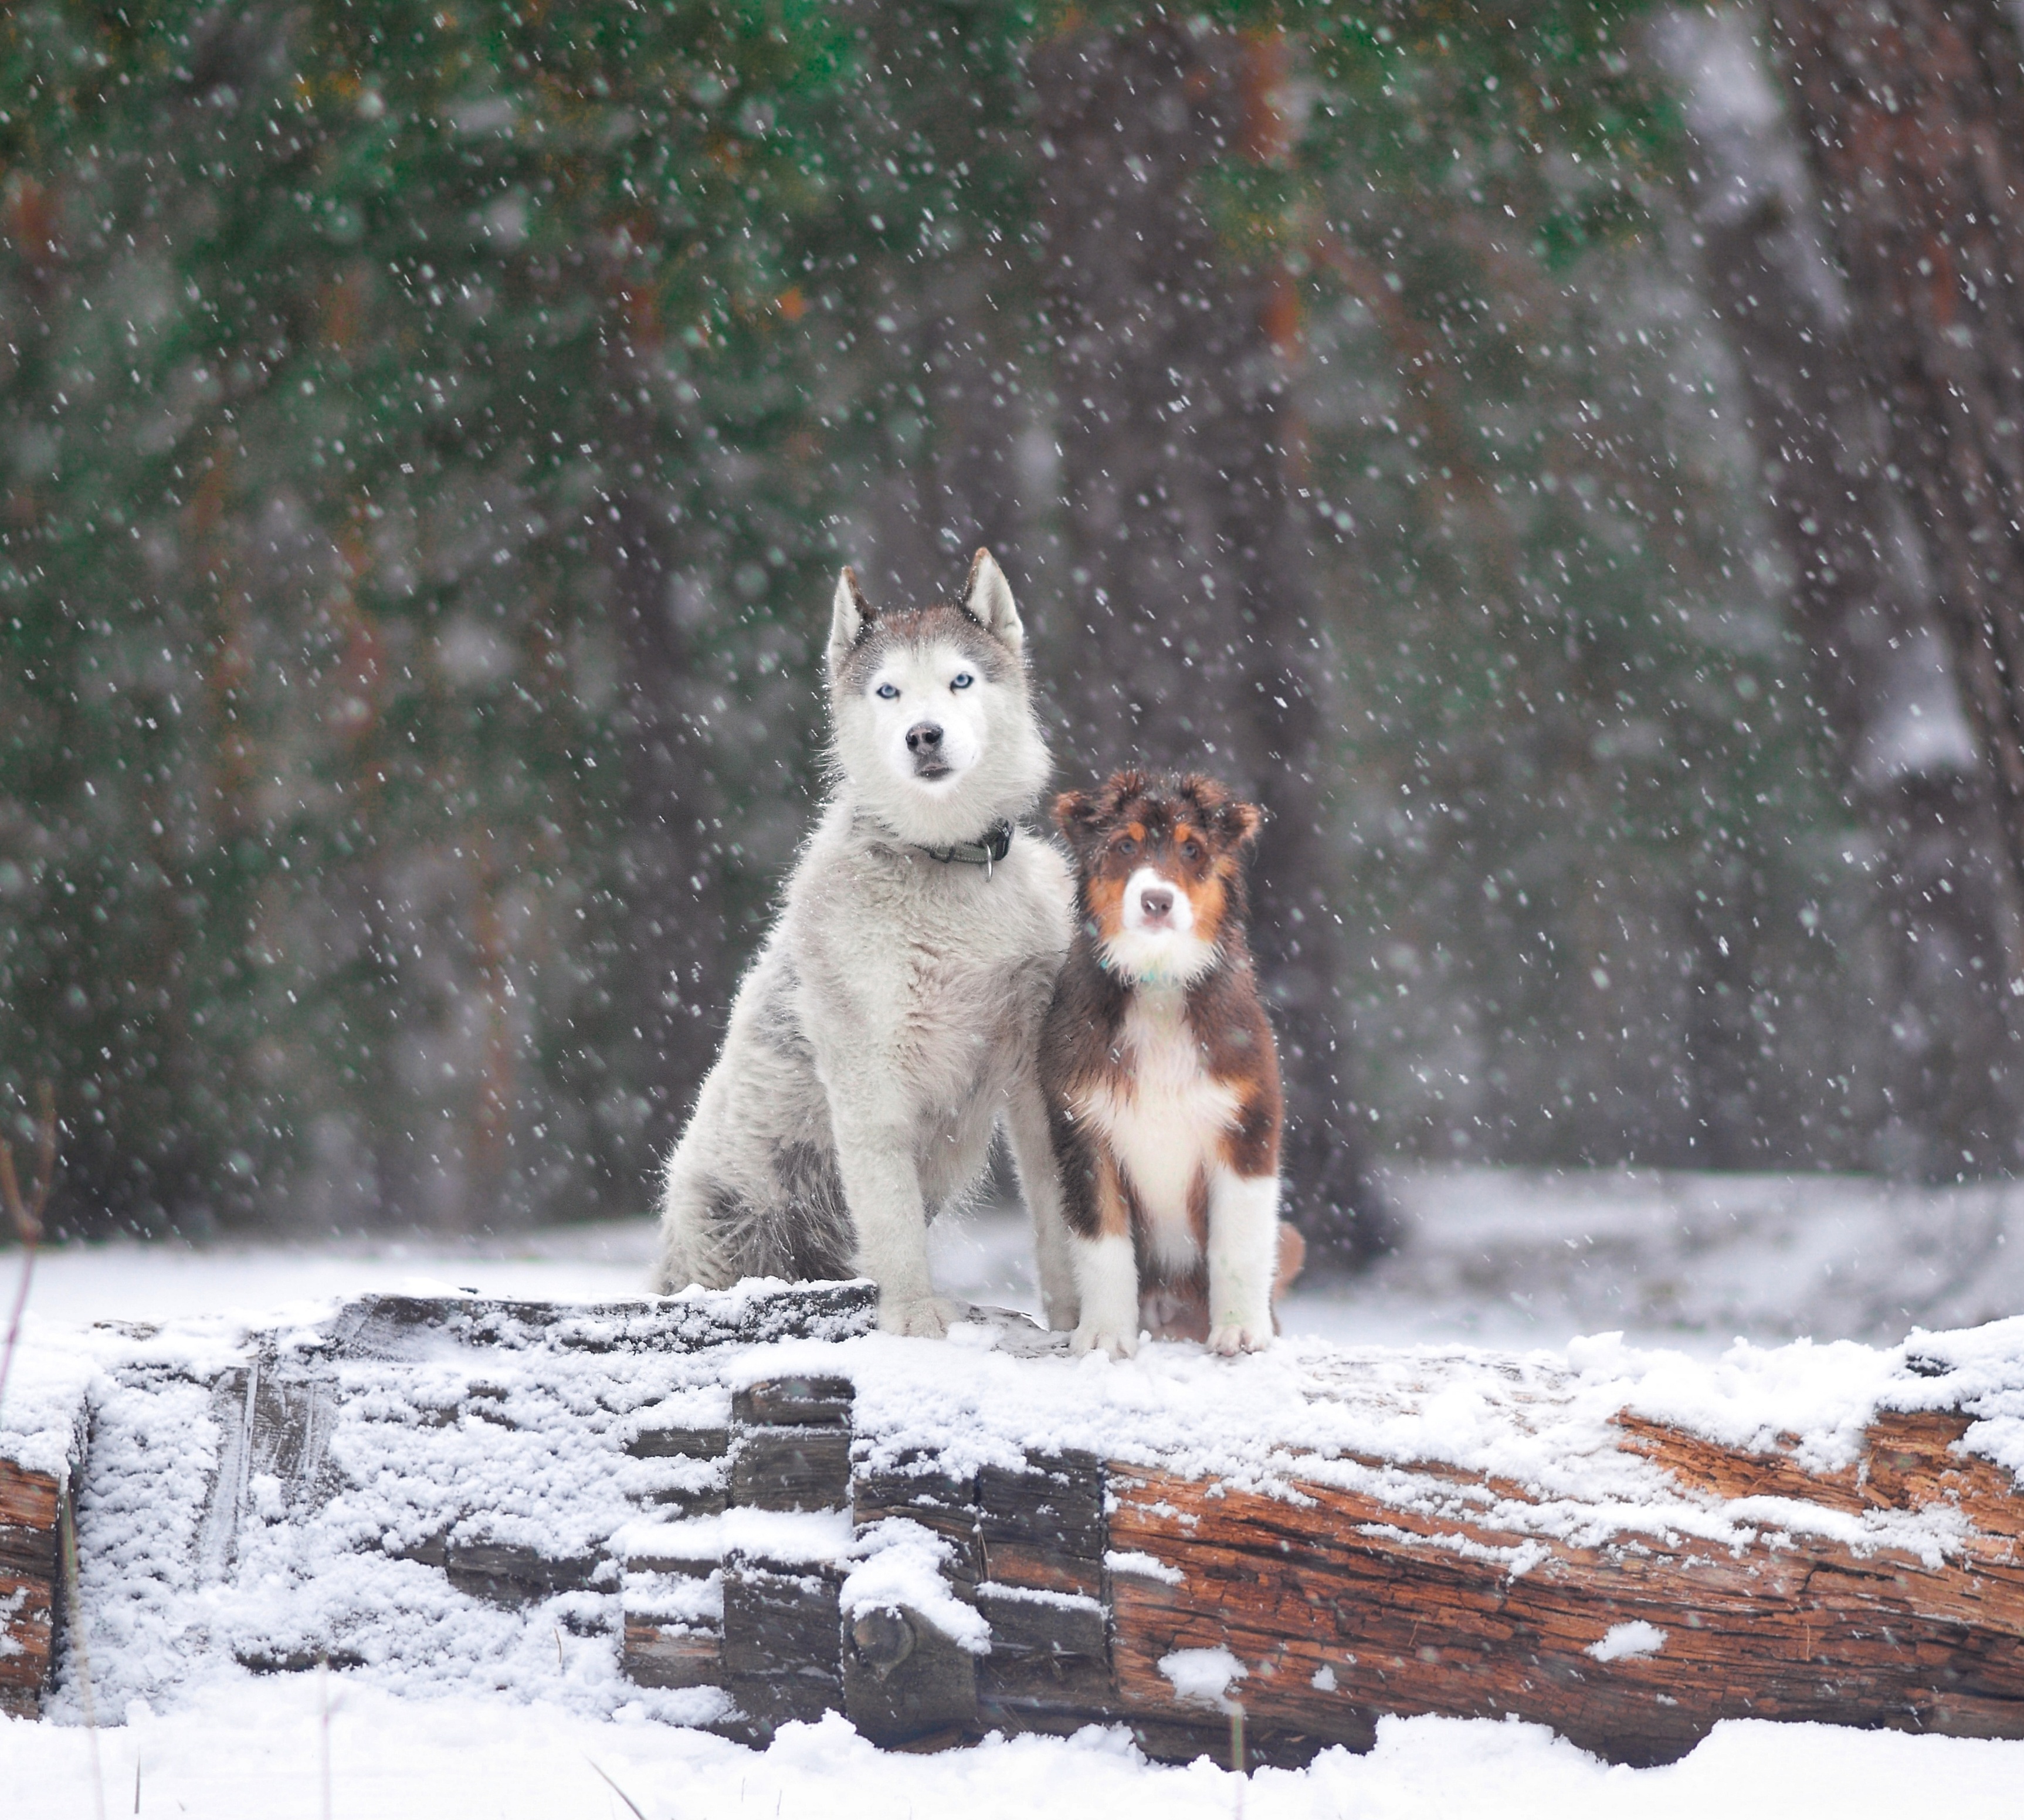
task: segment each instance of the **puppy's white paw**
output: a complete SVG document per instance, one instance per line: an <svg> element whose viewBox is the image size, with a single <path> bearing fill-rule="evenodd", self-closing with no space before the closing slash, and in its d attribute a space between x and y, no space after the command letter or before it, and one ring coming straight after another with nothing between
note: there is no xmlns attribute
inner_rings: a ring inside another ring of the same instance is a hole
<svg viewBox="0 0 2024 1820"><path fill-rule="evenodd" d="M1269 1317L1263 1324L1239 1321L1225 1323L1212 1326L1207 1341L1208 1350L1226 1357L1243 1352L1263 1351L1272 1344L1274 1336Z"/></svg>
<svg viewBox="0 0 2024 1820"><path fill-rule="evenodd" d="M900 1336L939 1340L946 1337L952 1305L931 1297L902 1301L882 1296L877 1323L881 1331Z"/></svg>
<svg viewBox="0 0 2024 1820"><path fill-rule="evenodd" d="M1140 1337L1135 1325L1085 1323L1075 1328L1070 1348L1077 1356L1099 1349L1113 1359L1134 1356L1138 1349Z"/></svg>

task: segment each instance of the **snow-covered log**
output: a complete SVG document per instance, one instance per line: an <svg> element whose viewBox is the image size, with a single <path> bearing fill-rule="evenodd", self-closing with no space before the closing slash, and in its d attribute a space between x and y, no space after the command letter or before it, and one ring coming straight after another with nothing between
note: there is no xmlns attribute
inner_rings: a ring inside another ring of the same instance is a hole
<svg viewBox="0 0 2024 1820"><path fill-rule="evenodd" d="M1854 1465L1814 1474L1784 1453L1729 1449L1648 1421L1626 1420L1623 1443L1722 1527L1693 1532L1595 1510L1593 1541L1551 1519L1536 1487L1385 1463L1382 1488L1295 1485L1296 1497L1226 1489L1154 1471L1113 1480L1113 1544L1146 1558L1146 1570L1116 1576L1114 1614L1119 1690L1132 1710L1180 1712L1170 1664L1175 1651L1226 1651L1245 1671L1227 1690L1260 1726L1366 1743L1378 1714L1426 1712L1536 1719L1616 1761L1659 1763L1683 1755L1722 1717L1802 1719L1996 1737L2024 1736L2024 1506L2006 1470L1957 1453L1967 1418L1924 1413L1886 1415L1868 1427Z"/></svg>
<svg viewBox="0 0 2024 1820"><path fill-rule="evenodd" d="M53 1670L64 1616L63 1531L82 1467L87 1428L86 1389L90 1371L80 1361L60 1355L16 1358L9 1372L6 1400L0 1406L0 1713L35 1717Z"/></svg>
<svg viewBox="0 0 2024 1820"><path fill-rule="evenodd" d="M1366 1747L1382 1714L1506 1715L1544 1723L1616 1761L1664 1761L1732 1715L2024 1737L2024 1320L1877 1350L1853 1345L1736 1350L1715 1366L1589 1340L1560 1355L1347 1348L1302 1339L1238 1362L1162 1345L1124 1364L1076 1359L1020 1318L978 1311L939 1345L871 1334L869 1286L760 1286L593 1307L382 1296L293 1326L99 1330L88 1342L94 1444L78 1480L79 1422L52 1414L8 1470L75 1486L85 1652L64 1652L58 1699L93 1679L101 1714L202 1674L334 1665L415 1690L465 1683L645 1712L750 1739L835 1709L880 1742L920 1748L1003 1730L1124 1723L1150 1754L1298 1760L1330 1744ZM41 1607L57 1610L45 1543Z"/></svg>

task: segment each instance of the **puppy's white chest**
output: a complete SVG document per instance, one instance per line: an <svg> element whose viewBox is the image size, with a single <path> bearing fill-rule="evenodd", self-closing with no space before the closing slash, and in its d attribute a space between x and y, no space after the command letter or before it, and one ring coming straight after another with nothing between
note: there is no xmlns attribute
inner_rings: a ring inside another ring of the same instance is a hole
<svg viewBox="0 0 2024 1820"><path fill-rule="evenodd" d="M1100 1128L1128 1176L1146 1222L1148 1246L1164 1260L1176 1266L1190 1264L1199 1253L1189 1216L1191 1202L1217 1160L1219 1137L1228 1128L1238 1106L1238 1093L1208 1073L1182 1011L1182 994L1135 993L1120 1031L1120 1066L1104 1087L1092 1095L1087 1115Z"/></svg>

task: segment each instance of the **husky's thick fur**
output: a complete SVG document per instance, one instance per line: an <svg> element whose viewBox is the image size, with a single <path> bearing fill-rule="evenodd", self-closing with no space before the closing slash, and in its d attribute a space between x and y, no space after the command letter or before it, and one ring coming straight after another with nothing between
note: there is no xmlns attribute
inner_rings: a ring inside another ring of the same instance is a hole
<svg viewBox="0 0 2024 1820"><path fill-rule="evenodd" d="M1078 857L1080 924L1043 1029L1040 1067L1050 1110L1080 1303L1075 1349L1135 1352L1142 1325L1159 1337L1202 1338L1223 1353L1267 1347L1274 1337L1273 1297L1297 1272L1305 1251L1298 1234L1278 1220L1282 1097L1274 1037L1257 991L1246 938L1245 855L1262 821L1260 810L1203 776L1156 777L1126 770L1091 797L1071 791L1057 799L1054 816Z"/></svg>
<svg viewBox="0 0 2024 1820"><path fill-rule="evenodd" d="M1072 1323L1074 1293L1036 1056L1039 1031L1069 940L1072 888L1057 849L1013 825L1036 801L1050 760L1029 701L1022 626L1008 583L987 552L978 552L960 604L882 613L867 604L848 568L837 586L827 653L834 794L789 881L779 919L736 996L724 1044L666 1172L658 1286L724 1286L749 1275L814 1279L866 1274L878 1283L880 1326L901 1334L940 1336L949 1312L933 1294L926 1256L926 1223L981 1178L995 1125L1003 1120L1034 1220L1043 1287L1052 1320Z"/></svg>

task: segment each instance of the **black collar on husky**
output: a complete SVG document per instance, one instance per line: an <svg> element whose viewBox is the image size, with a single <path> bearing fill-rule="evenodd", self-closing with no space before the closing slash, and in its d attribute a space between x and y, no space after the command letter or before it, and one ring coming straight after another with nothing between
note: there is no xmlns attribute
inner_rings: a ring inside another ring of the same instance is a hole
<svg viewBox="0 0 2024 1820"><path fill-rule="evenodd" d="M988 878L994 866L1008 857L1015 831L1013 823L1003 818L992 824L979 840L937 846L914 842L898 835L879 820L861 810L857 812L856 820L898 846L913 849L943 864L957 863L984 866Z"/></svg>
<svg viewBox="0 0 2024 1820"><path fill-rule="evenodd" d="M1013 839L1014 828L1010 821L1002 819L994 823L979 841L955 843L947 846L922 846L920 849L941 863L959 863L984 865L988 878L996 863L1006 860Z"/></svg>

